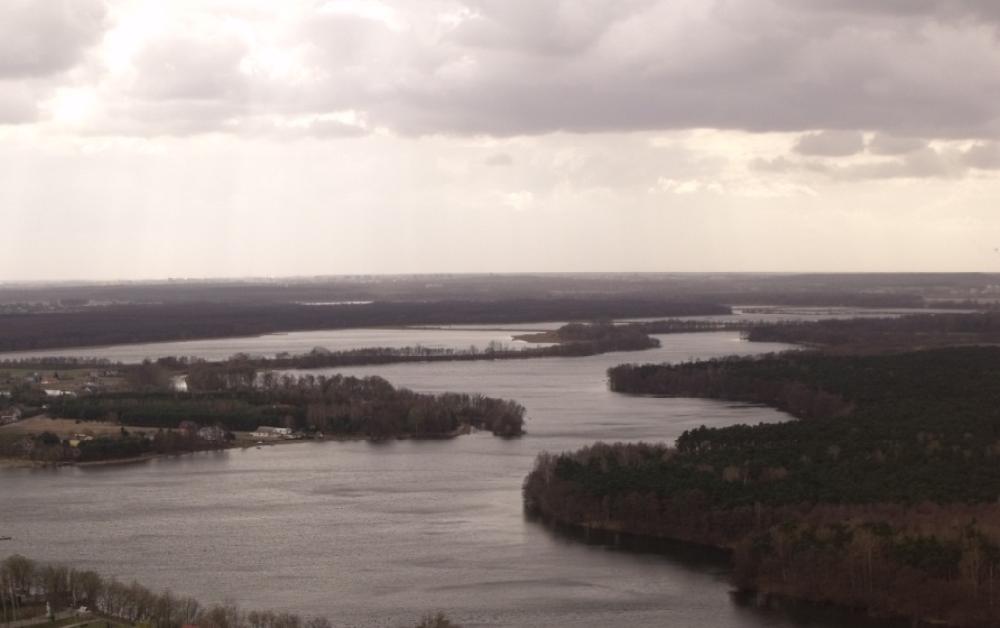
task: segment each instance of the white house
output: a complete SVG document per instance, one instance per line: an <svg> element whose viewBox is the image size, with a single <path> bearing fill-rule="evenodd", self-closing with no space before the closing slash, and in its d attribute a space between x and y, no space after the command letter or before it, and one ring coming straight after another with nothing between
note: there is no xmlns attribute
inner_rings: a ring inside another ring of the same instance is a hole
<svg viewBox="0 0 1000 628"><path fill-rule="evenodd" d="M20 420L22 416L20 409L15 407L16 408L10 408L0 411L0 425L4 425L16 422Z"/></svg>
<svg viewBox="0 0 1000 628"><path fill-rule="evenodd" d="M71 391L56 389L44 389L46 396L51 397L55 397L70 396L75 397L77 394Z"/></svg>
<svg viewBox="0 0 1000 628"><path fill-rule="evenodd" d="M221 442L225 440L226 435L226 431L222 428L218 426L208 426L200 428L197 432L198 437L209 442Z"/></svg>
<svg viewBox="0 0 1000 628"><path fill-rule="evenodd" d="M292 437L293 432L292 428L267 426L259 426L256 431L251 434L252 438L263 439L277 439Z"/></svg>

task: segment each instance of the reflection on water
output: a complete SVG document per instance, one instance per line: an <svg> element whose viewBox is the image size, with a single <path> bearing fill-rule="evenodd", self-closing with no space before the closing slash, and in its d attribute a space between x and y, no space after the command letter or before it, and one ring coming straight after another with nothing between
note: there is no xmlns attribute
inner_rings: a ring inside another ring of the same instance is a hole
<svg viewBox="0 0 1000 628"><path fill-rule="evenodd" d="M580 358L466 363L434 363L343 369L356 374L375 373L420 391L467 391L516 398L527 407L529 435L509 441L478 433L448 441L326 442L208 453L156 460L135 466L4 472L0 477L0 534L14 536L0 551L93 568L105 574L195 596L207 602L232 600L247 608L273 608L328 615L336 626L399 626L440 608L464 626L669 626L674 627L851 626L854 619L802 618L733 603L723 561L714 553L679 549L665 553L631 551L628 544L587 543L524 519L519 487L539 450L571 450L598 440L670 440L692 426L784 420L775 410L690 399L656 399L612 394L607 390L605 369L626 360L661 361L778 350L783 346L746 343L733 333L665 335L660 349Z"/></svg>

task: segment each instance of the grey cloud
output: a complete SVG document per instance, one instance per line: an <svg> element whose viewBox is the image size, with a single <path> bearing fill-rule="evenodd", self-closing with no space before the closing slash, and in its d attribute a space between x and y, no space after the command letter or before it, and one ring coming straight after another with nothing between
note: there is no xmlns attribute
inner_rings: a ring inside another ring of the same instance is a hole
<svg viewBox="0 0 1000 628"><path fill-rule="evenodd" d="M992 30L989 3L959 0L961 11L945 11L943 1L779 0L570 0L536 1L430 0L391 4L407 28L393 29L377 20L316 10L289 28L283 46L304 62L305 81L281 81L240 70L246 49L242 40L180 37L148 44L135 60L139 79L114 98L123 115L158 132L156 115L166 115L162 127L233 129L232 119L242 116L297 116L349 109L366 113L373 124L405 135L458 134L508 136L571 132L639 131L701 128L824 133L802 139L803 154L834 156L857 150L858 132L877 132L870 151L878 155L919 150L881 137L1000 139L1000 110L993 95L1000 90L1000 43ZM439 13L463 5L472 16L449 31L436 20Z"/></svg>
<svg viewBox="0 0 1000 628"><path fill-rule="evenodd" d="M865 146L863 133L855 131L822 131L801 136L794 147L795 152L809 156L830 156L834 157L851 155L861 152Z"/></svg>
<svg viewBox="0 0 1000 628"><path fill-rule="evenodd" d="M503 153L497 153L489 156L484 160L483 164L490 166L509 166L513 164L513 160L509 154Z"/></svg>
<svg viewBox="0 0 1000 628"><path fill-rule="evenodd" d="M12 78L43 77L67 70L76 65L88 48L98 42L107 25L105 7L101 0L4 0L0 5L0 77Z"/></svg>
<svg viewBox="0 0 1000 628"><path fill-rule="evenodd" d="M20 124L34 121L38 117L37 94L29 85L20 82L6 81L0 81L0 124Z"/></svg>
<svg viewBox="0 0 1000 628"><path fill-rule="evenodd" d="M512 135L570 131L619 131L705 127L754 131L861 130L931 137L988 137L998 133L998 111L991 94L1000 87L1000 55L995 38L971 25L942 29L931 36L916 34L937 19L917 12L902 22L795 9L793 3L737 1L712 3L710 11L681 11L673 3L659 2L633 6L634 14L610 20L599 30L585 30L576 45L560 46L572 55L536 50L535 39L558 38L564 24L545 12L538 20L531 41L468 30L438 44L453 58L465 59L464 74L418 70L412 80L396 82L375 101L362 103L379 121L407 134L441 133ZM517 32L525 19L523 12L496 12L489 15L503 32Z"/></svg>
<svg viewBox="0 0 1000 628"><path fill-rule="evenodd" d="M832 173L839 178L850 179L931 178L948 178L961 176L965 169L948 156L928 147L909 154L901 158L886 161L879 163L854 165L833 170Z"/></svg>
<svg viewBox="0 0 1000 628"><path fill-rule="evenodd" d="M135 62L138 72L138 79L131 92L135 95L152 100L175 100L204 101L215 100L240 101L246 99L248 87L246 79L238 68L247 51L246 45L238 39L199 39L183 37L154 41L147 45L137 56Z"/></svg>
<svg viewBox="0 0 1000 628"><path fill-rule="evenodd" d="M835 12L880 15L894 18L932 15L941 18L960 19L965 18L995 20L1000 19L1000 6L993 0L880 0L876 2L868 0L780 0L788 5L793 4L800 8L821 12Z"/></svg>
<svg viewBox="0 0 1000 628"><path fill-rule="evenodd" d="M973 168L994 170L995 169L1000 169L1000 145L996 142L980 142L969 148L963 155L963 160L966 165Z"/></svg>
<svg viewBox="0 0 1000 628"><path fill-rule="evenodd" d="M1000 146L983 144L966 151L951 149L938 150L928 146L875 161L851 162L843 163L836 159L799 158L793 159L782 156L771 159L758 158L749 163L751 170L770 173L807 172L842 181L917 178L959 178L967 175L971 168L1000 168Z"/></svg>
<svg viewBox="0 0 1000 628"><path fill-rule="evenodd" d="M545 2L534 0L507 0L500 2L489 0L465 0L465 6L473 11L475 17L462 24L454 36L455 40L470 47L506 49L524 54L567 55L578 53L596 44L604 34L618 22L631 17L652 4L652 0L621 0L614 2L603 0L553 0Z"/></svg>
<svg viewBox="0 0 1000 628"><path fill-rule="evenodd" d="M877 155L903 155L926 147L927 141L918 138L893 136L883 133L876 133L867 146L868 151Z"/></svg>

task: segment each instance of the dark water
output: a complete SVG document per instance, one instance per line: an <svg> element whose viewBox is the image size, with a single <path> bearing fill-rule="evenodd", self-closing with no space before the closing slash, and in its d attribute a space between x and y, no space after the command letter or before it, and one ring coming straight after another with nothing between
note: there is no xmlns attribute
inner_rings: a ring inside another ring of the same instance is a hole
<svg viewBox="0 0 1000 628"><path fill-rule="evenodd" d="M732 599L724 561L712 553L677 547L658 553L640 552L555 531L523 518L519 487L538 451L573 449L598 440L671 440L691 426L784 420L778 411L699 400L628 397L607 392L604 369L625 361L664 361L776 350L782 346L745 343L732 333L663 336L660 350L585 358L495 362L417 364L349 369L353 373L378 373L399 384L423 391L470 391L518 398L529 410L528 436L511 441L480 433L447 441L309 443L163 459L133 466L2 472L0 476L0 534L15 538L0 545L0 554L19 552L37 559L63 562L213 602L231 599L245 608L271 608L326 615L338 626L399 626L440 608L465 626L670 626L674 627L855 626L858 618L831 616L815 611L763 611Z"/></svg>

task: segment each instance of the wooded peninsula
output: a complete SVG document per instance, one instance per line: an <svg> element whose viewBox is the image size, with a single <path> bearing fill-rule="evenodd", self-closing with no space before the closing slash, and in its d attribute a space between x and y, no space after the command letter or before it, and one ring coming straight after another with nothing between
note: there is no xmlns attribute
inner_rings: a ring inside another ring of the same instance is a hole
<svg viewBox="0 0 1000 628"><path fill-rule="evenodd" d="M883 352L837 353L795 351L755 358L730 358L671 365L624 365L609 370L610 388L619 393L707 398L774 406L798 419L780 423L696 429L685 432L674 444L596 444L576 452L540 455L524 486L525 508L552 521L587 528L683 540L731 550L736 584L746 589L861 608L879 616L904 616L956 625L995 625L1000 619L997 579L1000 563L1000 348L987 346L944 347L927 350L887 350L908 335L911 346L926 342L928 327L962 335L963 340L990 337L997 321L987 315L899 321L899 330L889 322L867 320L793 324L767 339L820 338L830 329L866 330L893 337Z"/></svg>

